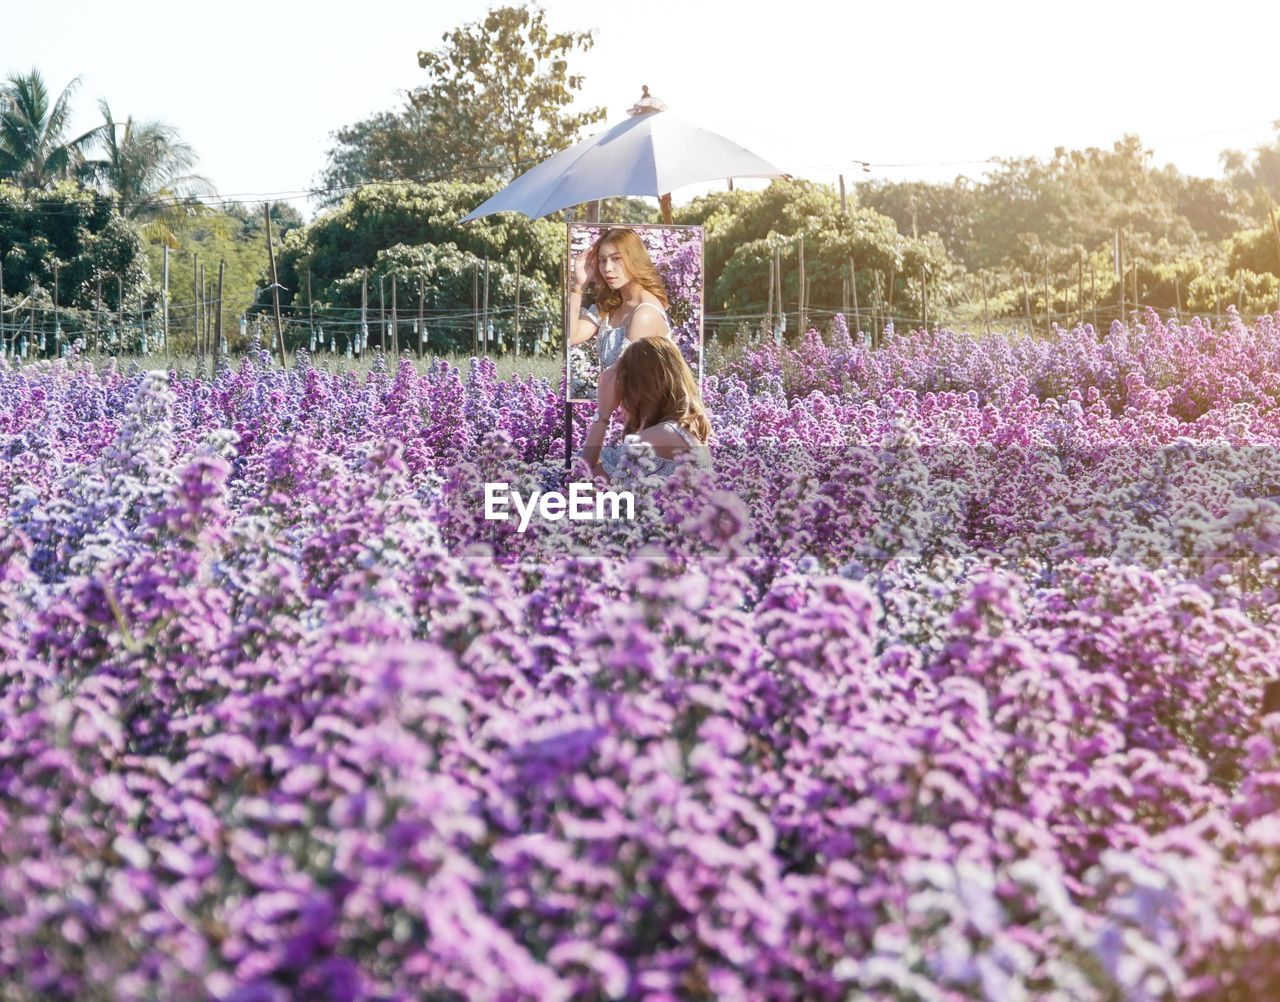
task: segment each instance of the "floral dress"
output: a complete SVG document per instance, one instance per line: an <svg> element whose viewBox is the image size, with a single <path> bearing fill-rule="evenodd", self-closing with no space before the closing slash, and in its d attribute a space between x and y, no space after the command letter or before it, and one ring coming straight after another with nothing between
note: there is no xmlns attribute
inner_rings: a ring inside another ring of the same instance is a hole
<svg viewBox="0 0 1280 1002"><path fill-rule="evenodd" d="M649 444L641 442L637 435L628 435L622 444L601 446L600 462L610 479L624 484L635 483L652 478L665 479L684 461L686 455L692 457L692 462L701 469L711 470L709 448L674 421L666 421L657 426L666 428L678 435L689 447L689 451L670 458L660 457Z"/></svg>
<svg viewBox="0 0 1280 1002"><path fill-rule="evenodd" d="M629 343L627 331L631 319L640 308L646 306L659 311L667 325L666 336L670 337L671 325L667 314L654 304L645 302L636 307L626 324L616 327L610 326L606 319L602 319L595 304L582 312L598 326L598 352L601 369L606 369L617 361Z"/></svg>

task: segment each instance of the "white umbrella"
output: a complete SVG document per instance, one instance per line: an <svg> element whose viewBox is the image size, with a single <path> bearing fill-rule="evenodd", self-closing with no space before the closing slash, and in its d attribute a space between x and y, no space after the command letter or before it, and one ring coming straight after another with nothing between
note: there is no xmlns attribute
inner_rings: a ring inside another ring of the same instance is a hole
<svg viewBox="0 0 1280 1002"><path fill-rule="evenodd" d="M646 86L642 100L629 111L629 119L554 155L523 174L462 219L461 223L503 211L515 211L535 219L568 207L609 197L631 195L660 197L682 186L729 177L787 177L781 170L736 143L670 115L661 102L649 97Z"/></svg>

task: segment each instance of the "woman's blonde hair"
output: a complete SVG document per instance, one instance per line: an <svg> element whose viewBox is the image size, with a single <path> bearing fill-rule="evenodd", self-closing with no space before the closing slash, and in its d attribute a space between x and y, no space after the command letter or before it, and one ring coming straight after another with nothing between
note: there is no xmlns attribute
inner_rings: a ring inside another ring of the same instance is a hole
<svg viewBox="0 0 1280 1002"><path fill-rule="evenodd" d="M619 308L623 301L621 290L612 289L604 282L599 262L601 248L606 244L612 244L618 248L627 274L644 289L657 297L665 310L669 305L669 299L661 278L642 241L634 230L621 227L607 229L597 240L592 248L596 274L594 278L597 288L595 303L602 317L609 315Z"/></svg>
<svg viewBox="0 0 1280 1002"><path fill-rule="evenodd" d="M674 421L704 443L709 439L711 428L709 418L700 397L695 377L676 343L666 336L642 337L628 345L617 362L616 385L619 400L626 411L625 434L633 434L665 421Z"/></svg>

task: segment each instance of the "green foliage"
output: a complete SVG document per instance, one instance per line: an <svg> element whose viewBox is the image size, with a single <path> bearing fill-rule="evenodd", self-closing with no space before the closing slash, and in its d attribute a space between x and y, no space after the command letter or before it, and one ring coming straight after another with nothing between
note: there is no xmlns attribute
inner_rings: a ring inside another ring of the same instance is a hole
<svg viewBox="0 0 1280 1002"><path fill-rule="evenodd" d="M223 331L230 345L235 346L240 315L250 310L259 294L260 273L266 268L267 255L261 210L254 214L250 207L234 207L234 211L205 213L189 221L178 233L178 247L170 253L170 344L177 348L194 348L193 324L197 263L204 265L206 282L210 287L209 300L215 299L219 262L225 260L222 311ZM160 287L163 277L163 248L159 243L147 246L148 263L153 284ZM287 213L297 214L286 207Z"/></svg>
<svg viewBox="0 0 1280 1002"><path fill-rule="evenodd" d="M925 270L930 284L951 282L957 271L938 236L927 234L916 239L899 235L891 219L870 209L851 206L847 214L842 212L839 197L832 188L802 180L777 180L761 191L714 192L676 211L675 222L704 226L708 310L763 309L768 295L770 263L775 245L781 253L783 300L793 308L799 296L798 239L803 234L810 304L840 304L850 256L854 259L859 299L869 305L875 297L877 271L880 275L880 294L888 300L890 279L894 282L894 304L901 311L918 317L922 308L921 269Z"/></svg>
<svg viewBox="0 0 1280 1002"><path fill-rule="evenodd" d="M335 206L361 185L377 180L415 180L423 182L460 173L467 167L460 150L445 137L434 133L427 113L410 103L404 109L380 112L369 118L336 130L332 135L335 142L327 154L327 163L321 174L321 186L326 190L320 201L327 207Z"/></svg>
<svg viewBox="0 0 1280 1002"><path fill-rule="evenodd" d="M1240 270L1259 274L1269 273L1280 277L1280 237L1276 233L1269 219L1262 227L1239 232L1226 242L1227 270L1233 275Z"/></svg>
<svg viewBox="0 0 1280 1002"><path fill-rule="evenodd" d="M1269 144L1260 145L1250 152L1234 151L1225 151L1221 156L1229 184L1249 200L1251 210L1250 214L1255 218L1264 214L1273 206L1280 202L1280 120L1272 123L1276 134Z"/></svg>
<svg viewBox="0 0 1280 1002"><path fill-rule="evenodd" d="M40 72L34 68L27 74L10 74L0 93L0 179L8 179L22 187L45 188L71 177L74 169L83 159L84 152L101 134L101 125L71 140L65 139L70 113L70 97L78 82L78 78L70 83L55 101L50 102L50 95Z"/></svg>
<svg viewBox="0 0 1280 1002"><path fill-rule="evenodd" d="M107 101L98 102L105 122L99 135L103 155L82 164L79 174L86 179L97 183L112 195L120 215L142 226L146 238L163 240L173 248L178 244L173 230L181 227L192 210L203 211L203 207L193 203L194 196L214 194L213 187L206 178L189 172L198 158L191 146L182 141L176 129L159 121L137 122L130 116L122 123L116 122Z"/></svg>
<svg viewBox="0 0 1280 1002"><path fill-rule="evenodd" d="M575 50L588 51L594 44L592 31L551 33L542 7L503 6L489 10L483 21L467 24L443 35L443 47L418 53L419 66L428 71L428 85L410 93L412 106L427 113L427 132L448 139L465 161L494 164L498 173L507 179L574 142L586 126L604 119L605 109L599 106L576 113L567 112L585 78L569 72L568 59Z"/></svg>
<svg viewBox="0 0 1280 1002"><path fill-rule="evenodd" d="M492 180L481 183L439 182L428 184L404 183L363 187L347 198L337 210L287 234L276 253L282 309L295 315L306 315L308 278L317 310L355 311L360 307L362 282L369 277L370 303L376 307L379 277L383 279L388 307L392 274L405 294L404 316L416 316L419 283L425 275L429 310L469 313L473 305L472 286L476 265L490 261L490 302L508 308L514 299L516 261L520 261L522 316L557 310L565 239L563 226L548 220L531 220L515 214L501 214L459 226L458 219L497 191L501 182ZM470 321L459 329L456 348L470 349ZM269 285L264 254L258 266L259 286L264 289ZM265 294L252 309L265 312L272 305ZM496 328L502 332L505 321L499 317Z"/></svg>
<svg viewBox="0 0 1280 1002"><path fill-rule="evenodd" d="M569 58L574 51L588 51L593 45L592 32L551 33L542 8L506 6L490 10L482 21L465 25L443 35L443 47L418 53L418 65L428 72L427 84L410 92L403 108L381 112L335 131L321 179L327 207L337 204L360 184L388 180L411 180L423 183L454 178L478 180L488 177L511 178L576 141L585 127L604 119L605 109L597 106L574 114L568 110L583 82L583 76L569 73Z"/></svg>
<svg viewBox="0 0 1280 1002"><path fill-rule="evenodd" d="M102 279L103 305L113 310L120 307L116 278L122 279L126 305L154 298L154 289L150 284L141 240L135 229L115 211L108 197L64 181L51 189L22 189L8 181L0 181L0 252L7 306L13 308L15 297L29 295L35 287L38 302L52 302L54 260L58 261L58 306L86 310L94 307L98 281Z"/></svg>

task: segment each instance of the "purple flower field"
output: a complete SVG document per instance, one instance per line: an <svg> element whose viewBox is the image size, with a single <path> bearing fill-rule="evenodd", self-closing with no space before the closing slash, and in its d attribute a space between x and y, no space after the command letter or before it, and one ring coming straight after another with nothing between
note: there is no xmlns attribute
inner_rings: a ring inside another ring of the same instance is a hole
<svg viewBox="0 0 1280 1002"><path fill-rule="evenodd" d="M0 367L0 1000L778 1000L1263 999L1280 997L1280 714L1262 715L1263 688L1280 674L1280 315L1222 328L1163 322L1150 311L1139 323L1036 341L945 332L895 334L874 354L853 343L841 321L792 349L750 347L706 379L715 472L685 466L646 496L636 523L485 523L483 482L547 483L563 454L562 388L535 379L497 381L491 363L332 376L303 363L286 373L252 355L214 380L93 370L76 361Z"/></svg>

